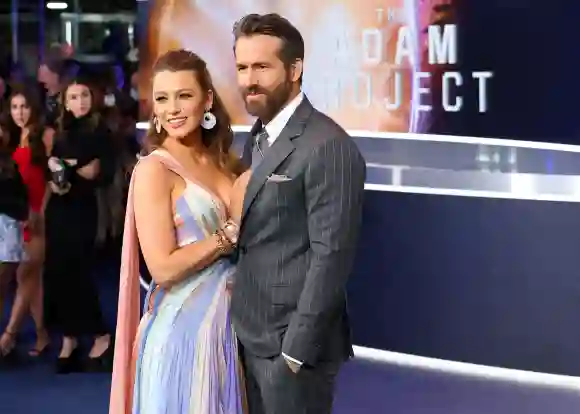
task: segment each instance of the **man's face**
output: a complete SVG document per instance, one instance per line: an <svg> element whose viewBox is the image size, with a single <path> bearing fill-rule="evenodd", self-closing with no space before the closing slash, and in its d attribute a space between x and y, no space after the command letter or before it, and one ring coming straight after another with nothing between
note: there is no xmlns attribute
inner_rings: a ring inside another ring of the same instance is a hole
<svg viewBox="0 0 580 414"><path fill-rule="evenodd" d="M53 72L44 64L39 66L37 75L38 81L48 88L51 88L58 84L58 78L57 74Z"/></svg>
<svg viewBox="0 0 580 414"><path fill-rule="evenodd" d="M294 67L286 68L279 56L279 52L282 45L282 40L276 37L264 35L256 35L248 37L240 37L235 44L235 54L238 84L248 113L259 118L265 124L271 120L288 101L292 92L293 83L300 77L301 67Z"/></svg>

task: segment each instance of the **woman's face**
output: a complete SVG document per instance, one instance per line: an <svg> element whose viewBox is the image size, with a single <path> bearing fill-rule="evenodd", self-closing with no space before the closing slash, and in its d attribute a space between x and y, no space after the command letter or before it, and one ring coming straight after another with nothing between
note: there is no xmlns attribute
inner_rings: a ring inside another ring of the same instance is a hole
<svg viewBox="0 0 580 414"><path fill-rule="evenodd" d="M30 120L31 116L31 110L30 106L23 95L15 95L10 102L10 113L12 118L14 122L18 127L23 128L27 126Z"/></svg>
<svg viewBox="0 0 580 414"><path fill-rule="evenodd" d="M163 71L156 74L153 79L153 112L168 135L168 137L180 139L187 136L199 127L205 112L211 108L213 99L213 94L202 89L193 71Z"/></svg>
<svg viewBox="0 0 580 414"><path fill-rule="evenodd" d="M92 95L90 89L86 85L74 84L67 88L65 96L65 104L66 110L70 111L77 119L86 115L91 111L92 105Z"/></svg>

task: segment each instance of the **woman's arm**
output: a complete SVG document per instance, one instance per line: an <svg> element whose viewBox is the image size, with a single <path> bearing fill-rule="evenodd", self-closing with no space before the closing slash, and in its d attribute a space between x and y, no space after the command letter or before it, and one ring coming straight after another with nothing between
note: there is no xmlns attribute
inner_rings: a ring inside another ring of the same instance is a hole
<svg viewBox="0 0 580 414"><path fill-rule="evenodd" d="M216 234L182 247L178 246L175 236L171 190L172 190L171 175L161 163L155 160L150 159L140 163L135 170L133 199L128 201L133 203L138 236L144 258L153 279L158 284L163 287L169 287L181 281L193 272L198 271L208 266L221 256L229 253L231 247L226 238Z"/></svg>
<svg viewBox="0 0 580 414"><path fill-rule="evenodd" d="M46 127L43 134L42 139L45 147L46 153L47 156L50 157L52 153L55 132L54 129L50 128L51 127Z"/></svg>
<svg viewBox="0 0 580 414"><path fill-rule="evenodd" d="M107 130L98 127L94 133L88 134L83 141L83 145L76 158L65 158L64 160L69 168L71 173L79 175L83 179L92 181L99 179L109 163L107 162L112 155L108 150L109 135Z"/></svg>
<svg viewBox="0 0 580 414"><path fill-rule="evenodd" d="M98 158L93 160L87 164L77 169L76 168L76 173L83 178L87 180L95 180L99 175L101 170L100 166L101 166L100 160Z"/></svg>
<svg viewBox="0 0 580 414"><path fill-rule="evenodd" d="M51 189L50 184L48 181L45 188L45 193L43 198L40 211L43 216L44 214L47 206L52 192Z"/></svg>

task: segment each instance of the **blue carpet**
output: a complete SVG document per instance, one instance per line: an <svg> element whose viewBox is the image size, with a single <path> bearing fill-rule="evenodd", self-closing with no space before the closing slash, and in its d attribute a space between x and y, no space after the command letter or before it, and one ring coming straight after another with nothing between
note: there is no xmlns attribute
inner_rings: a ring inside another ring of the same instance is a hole
<svg viewBox="0 0 580 414"><path fill-rule="evenodd" d="M567 414L580 412L580 393L469 379L455 376L413 370L389 365L373 364L358 359L345 365L339 377L334 414L555 414ZM0 371L0 414L107 414L110 382L110 374L78 374L59 376L52 373L50 360L36 363L27 363L17 369ZM117 299L116 287L118 283L115 272L103 271L97 273L105 316L110 325L114 324ZM32 335L32 328L28 323L20 347L25 352Z"/></svg>
<svg viewBox="0 0 580 414"><path fill-rule="evenodd" d="M336 394L335 414L531 414L568 414L577 412L580 405L580 395L576 393L480 381L389 366L383 366L362 361L353 361L345 366L341 373ZM65 376L57 376L52 373L48 363L32 365L10 372L0 372L0 414L107 414L110 376L102 374L77 374Z"/></svg>

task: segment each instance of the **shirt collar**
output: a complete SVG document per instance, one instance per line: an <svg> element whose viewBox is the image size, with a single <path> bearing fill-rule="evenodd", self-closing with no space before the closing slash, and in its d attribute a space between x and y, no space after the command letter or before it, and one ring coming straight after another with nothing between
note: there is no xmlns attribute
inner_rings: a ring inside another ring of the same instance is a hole
<svg viewBox="0 0 580 414"><path fill-rule="evenodd" d="M268 134L268 140L270 145L275 141L282 131L296 110L303 100L304 96L303 92L301 92L291 101L265 126L266 131Z"/></svg>

